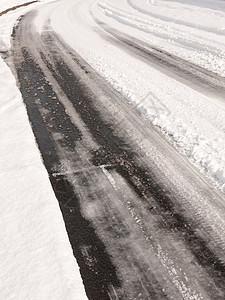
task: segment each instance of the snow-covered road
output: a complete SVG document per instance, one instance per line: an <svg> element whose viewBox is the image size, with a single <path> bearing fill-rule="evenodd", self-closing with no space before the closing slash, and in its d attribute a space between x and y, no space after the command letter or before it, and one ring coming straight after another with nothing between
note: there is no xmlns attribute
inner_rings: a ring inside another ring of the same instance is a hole
<svg viewBox="0 0 225 300"><path fill-rule="evenodd" d="M225 299L225 236L225 204L224 200L225 184L225 104L224 100L225 80L225 2L217 0L180 0L174 1L148 0L69 0L47 1L39 4L35 10L23 15L13 29L11 54L8 52L10 25L0 27L2 34L0 49L15 74L27 109L32 128L54 191L59 202L72 248L79 265L88 299L196 299ZM62 285L53 294L53 299L69 299L77 293L77 300L85 297L69 247L57 205L43 169L35 175L41 178L42 193L50 192L50 200L43 196L41 203L46 201L52 208L51 214L41 219L39 246L29 257L32 262L40 248L44 249L40 256L47 267L52 262L42 281L38 280L38 275L42 276L42 264L28 283L27 291L23 286L19 299L29 298L38 300L41 283L45 288L40 298L46 299L62 277ZM23 265L28 261L21 255L21 278L11 291L6 284L14 278L8 269L5 274L9 277L0 296L13 298L19 284L28 274ZM31 135L26 134L28 141L32 141L18 165L26 162L34 173L30 165L33 160L42 168L40 160L27 153L37 153ZM45 207L37 202L40 198L34 178L32 188L27 190L25 200L33 188L36 193L26 215L36 204L44 215ZM61 263L64 267L51 282L42 283L47 277L51 281L53 268ZM48 253L51 240L54 256L44 259L44 254ZM59 256L58 244L65 252L65 259ZM26 229L25 234L33 247L31 233ZM29 291L29 287L36 277L37 287ZM50 230L55 225L60 234L55 236ZM28 178L23 171L22 176L23 187ZM8 182L9 171L6 177L2 172L3 182ZM48 231L49 242L43 243ZM8 105L3 101L3 114ZM6 211L2 214L6 219L10 216ZM47 219L52 219L51 226L47 226ZM72 274L68 284L64 280ZM6 238L7 248L11 240ZM29 226L29 218L24 227ZM34 213L34 225L37 217ZM13 171L17 165L12 164Z"/></svg>
<svg viewBox="0 0 225 300"><path fill-rule="evenodd" d="M20 88L37 141L55 193L59 201L74 254L80 267L88 299L223 299L225 294L224 254L225 206L222 193L213 188L208 179L198 173L188 160L170 145L156 128L161 119L168 127L178 116L181 120L181 129L194 123L189 129L192 135L198 124L201 134L208 138L209 130L215 134L220 128L211 122L218 122L218 116L213 119L204 116L212 105L224 108L218 89L223 89L223 78L198 67L206 80L211 80L210 97L195 89L189 73L184 76L185 81L179 80L179 73L185 73L185 60L170 56L176 68L180 63L180 71L173 76L174 71L165 51L160 51L164 58L159 68L160 61L144 48L144 44L138 46L129 39L130 49L125 49L123 43L117 32L112 35L101 26L108 20L102 15L101 4L89 0L85 1L60 1L42 6L38 11L23 15L13 30L12 41L13 60ZM200 113L205 117L194 116L200 101L206 101ZM136 99L132 107L125 99ZM171 141L174 135L164 128ZM202 84L202 78L196 75L195 80ZM187 67L194 69L194 65L187 62ZM179 124L173 125L176 134ZM151 121L151 108L155 114ZM222 87L214 84L216 79ZM110 31L115 29L110 22ZM190 145L190 138L186 142Z"/></svg>

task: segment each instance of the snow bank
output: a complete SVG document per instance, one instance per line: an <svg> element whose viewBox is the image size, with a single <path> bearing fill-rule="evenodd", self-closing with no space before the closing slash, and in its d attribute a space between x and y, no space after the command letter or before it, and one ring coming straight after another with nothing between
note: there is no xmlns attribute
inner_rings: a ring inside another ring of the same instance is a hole
<svg viewBox="0 0 225 300"><path fill-rule="evenodd" d="M166 1L126 0L119 4L117 3L112 5L110 1L99 1L99 7L105 14L109 18L116 20L117 22L111 22L109 19L105 21L120 30L124 31L138 38L146 41L181 57L202 67L219 74L225 77L225 4L220 1L209 1L205 2L201 1ZM126 28L121 27L119 24L127 25Z"/></svg>

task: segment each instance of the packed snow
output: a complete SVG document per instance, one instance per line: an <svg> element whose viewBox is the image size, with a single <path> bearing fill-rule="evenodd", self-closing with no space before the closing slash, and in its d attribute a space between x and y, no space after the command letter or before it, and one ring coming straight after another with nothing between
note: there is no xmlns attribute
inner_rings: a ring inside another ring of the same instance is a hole
<svg viewBox="0 0 225 300"><path fill-rule="evenodd" d="M0 56L0 59L0 165L1 198L0 205L0 225L1 229L0 236L1 243L0 248L0 259L1 263L0 274L0 299L24 299L60 299L79 299L87 299L77 264L73 255L57 200L53 192L30 126L24 105L14 77L9 68ZM10 36L12 27L19 15L31 8L23 8L0 17L0 23L1 51L6 51L10 45ZM9 8L6 4L17 5L23 1L0 1L0 11Z"/></svg>
<svg viewBox="0 0 225 300"><path fill-rule="evenodd" d="M118 46L114 40L96 23L96 19L121 32L171 53L211 71L221 76L225 76L225 2L217 0L199 0L195 1L189 0L166 1L128 0L78 1L68 0L66 3L62 1L55 5L43 7L36 20L37 30L41 32L47 17L51 9L51 24L56 32L60 34L69 45L73 48L109 83L145 118L158 130L205 175L218 187L225 192L225 108L224 101L214 96L196 91L191 85L186 85L171 77ZM62 27L61 19L65 20Z"/></svg>

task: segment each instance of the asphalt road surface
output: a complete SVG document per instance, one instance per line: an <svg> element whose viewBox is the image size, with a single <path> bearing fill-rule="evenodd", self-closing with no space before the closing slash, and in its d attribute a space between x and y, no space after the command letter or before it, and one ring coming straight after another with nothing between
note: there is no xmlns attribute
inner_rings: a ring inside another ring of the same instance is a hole
<svg viewBox="0 0 225 300"><path fill-rule="evenodd" d="M36 32L32 22L36 12L31 12L21 17L12 34L12 51L11 60L28 113L29 119L63 215L70 241L81 272L88 298L97 300L114 299L159 299L192 300L225 299L225 251L224 222L225 206L221 194L217 191L189 165L187 161L174 149L121 98L80 56L69 48L52 30L48 24L41 36ZM125 41L117 40L121 47Z"/></svg>

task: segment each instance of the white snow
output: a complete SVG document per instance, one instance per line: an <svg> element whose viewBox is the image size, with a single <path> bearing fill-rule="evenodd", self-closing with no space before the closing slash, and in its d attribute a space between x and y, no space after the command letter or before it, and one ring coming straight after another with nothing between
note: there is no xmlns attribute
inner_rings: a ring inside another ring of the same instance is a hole
<svg viewBox="0 0 225 300"><path fill-rule="evenodd" d="M47 173L43 165L28 119L25 107L19 91L16 86L16 81L10 70L0 57L0 179L1 186L0 207L0 265L0 300L13 299L17 300L32 299L55 299L69 299L87 299L77 264L73 255L57 200L52 190ZM30 8L23 8L0 17L0 33L1 39L0 43L1 51L8 49L11 29L18 16ZM7 8L7 4L16 5L23 1L0 1L0 12Z"/></svg>
<svg viewBox="0 0 225 300"><path fill-rule="evenodd" d="M157 1L153 2L144 0L128 0L123 2L123 5L112 6L109 1L100 1L99 6L107 16L118 21L111 23L117 28L121 28L121 23L127 25L125 30L122 25L122 30L170 52L223 76L225 76L225 5L221 0L213 1Z"/></svg>
<svg viewBox="0 0 225 300"><path fill-rule="evenodd" d="M204 174L214 182L225 193L225 102L211 95L203 94L169 76L118 46L110 36L95 22L94 17L112 27L145 42L167 51L220 75L225 77L225 2L218 0L89 0L61 0L31 5L39 7L39 13L35 22L38 32L42 31L46 22L50 18L53 29L63 37L68 44L72 47L109 83L150 123L157 129ZM21 96L15 85L15 81L9 69L0 58L0 135L1 140L0 155L0 172L2 188L0 207L1 237L0 256L2 267L0 273L0 299L86 299L76 262L73 257L60 211L49 182L33 137ZM23 8L0 17L0 51L6 50L10 45L10 33L17 16L31 8ZM22 1L1 1L0 11L4 10L10 2L13 6Z"/></svg>
<svg viewBox="0 0 225 300"><path fill-rule="evenodd" d="M106 32L96 23L95 18L113 28L179 56L225 77L225 2L217 0L188 0L166 1L157 0L153 1L141 0L94 0L81 1L68 0L44 7L35 21L37 29L41 32L47 16L50 16L52 26L65 40L72 47L135 108L140 114L165 135L168 140L194 164L199 170L210 178L221 190L225 191L225 105L224 101L213 96L203 94L165 74L117 46ZM61 19L65 20L62 25Z"/></svg>
<svg viewBox="0 0 225 300"><path fill-rule="evenodd" d="M0 14L1 12L13 7L29 2L33 1L31 0L1 0L0 9Z"/></svg>

